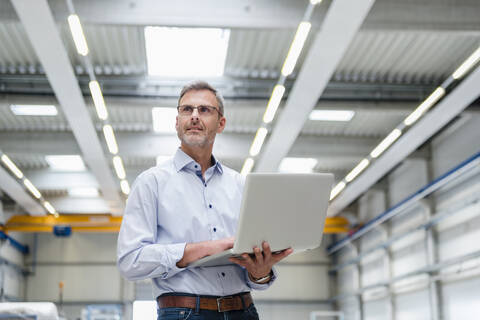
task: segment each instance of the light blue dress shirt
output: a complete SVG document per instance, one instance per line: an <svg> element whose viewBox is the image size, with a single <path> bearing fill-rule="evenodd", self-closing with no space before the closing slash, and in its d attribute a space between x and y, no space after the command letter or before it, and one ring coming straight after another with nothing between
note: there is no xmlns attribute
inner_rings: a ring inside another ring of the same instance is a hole
<svg viewBox="0 0 480 320"><path fill-rule="evenodd" d="M254 289L266 289L276 277L276 271L269 284L256 284L249 279L246 269L236 265L212 267L179 268L175 265L183 256L186 243L214 240L230 237L235 235L240 208L244 181L243 177L235 171L222 165L213 158L215 164L206 170L203 180L200 165L179 148L174 157L140 174L133 185L128 199L118 240L117 254L119 270L123 276L130 280L152 279L154 298L164 293L173 292L180 292L193 294L225 296Z"/></svg>

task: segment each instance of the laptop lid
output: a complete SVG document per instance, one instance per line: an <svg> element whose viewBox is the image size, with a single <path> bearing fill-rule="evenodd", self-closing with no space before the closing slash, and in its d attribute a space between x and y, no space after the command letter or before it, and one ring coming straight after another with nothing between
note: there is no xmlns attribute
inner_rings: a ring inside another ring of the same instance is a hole
<svg viewBox="0 0 480 320"><path fill-rule="evenodd" d="M252 248L257 245L260 249L263 241L268 241L273 252L292 247L297 252L318 247L321 243L326 215L333 179L333 174L315 173L302 174L286 173L252 173L247 175L245 184L233 253L252 252Z"/></svg>

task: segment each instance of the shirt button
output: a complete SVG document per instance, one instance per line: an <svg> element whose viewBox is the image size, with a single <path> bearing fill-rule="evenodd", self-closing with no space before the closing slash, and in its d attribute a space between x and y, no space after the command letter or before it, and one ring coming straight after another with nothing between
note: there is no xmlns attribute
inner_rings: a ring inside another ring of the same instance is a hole
<svg viewBox="0 0 480 320"><path fill-rule="evenodd" d="M225 273L223 272L220 274L224 277L225 277Z"/></svg>
<svg viewBox="0 0 480 320"><path fill-rule="evenodd" d="M213 205L209 204L209 208L212 208L212 206Z"/></svg>
<svg viewBox="0 0 480 320"><path fill-rule="evenodd" d="M207 184L205 182L204 186L207 187Z"/></svg>
<svg viewBox="0 0 480 320"><path fill-rule="evenodd" d="M216 232L216 228L214 226L213 231Z"/></svg>
<svg viewBox="0 0 480 320"><path fill-rule="evenodd" d="M196 168L198 168L198 165L193 166Z"/></svg>

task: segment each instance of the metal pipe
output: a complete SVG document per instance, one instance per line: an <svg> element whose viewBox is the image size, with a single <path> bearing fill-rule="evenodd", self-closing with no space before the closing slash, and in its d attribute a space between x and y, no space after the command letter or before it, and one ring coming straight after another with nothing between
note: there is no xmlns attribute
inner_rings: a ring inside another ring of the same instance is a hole
<svg viewBox="0 0 480 320"><path fill-rule="evenodd" d="M458 203L443 211L438 212L427 221L415 227L404 232L398 234L391 237L386 241L379 244L361 253L359 253L357 257L349 260L341 264L335 266L328 271L331 273L336 272L352 264L358 263L362 259L372 253L380 249L385 248L391 246L395 242L402 239L407 236L416 231L424 229L429 229L440 222L444 219L459 212L465 208L469 206L474 205L480 202L480 197L475 194L472 196L467 198L467 200L458 201Z"/></svg>
<svg viewBox="0 0 480 320"><path fill-rule="evenodd" d="M480 250L474 252L456 257L431 265L415 270L393 278L391 281L382 282L364 287L354 292L346 294L339 295L332 298L331 301L343 299L360 295L366 291L381 287L385 287L395 282L408 278L422 274L436 272L450 266L480 257Z"/></svg>
<svg viewBox="0 0 480 320"><path fill-rule="evenodd" d="M422 199L454 180L473 169L478 168L480 163L480 151L475 154L452 169L426 185L416 192L406 198L365 224L364 226L354 233L329 246L327 249L328 256L336 252L342 248L348 243L359 238L371 230L375 227L397 215L406 212L406 210L412 207L418 200Z"/></svg>

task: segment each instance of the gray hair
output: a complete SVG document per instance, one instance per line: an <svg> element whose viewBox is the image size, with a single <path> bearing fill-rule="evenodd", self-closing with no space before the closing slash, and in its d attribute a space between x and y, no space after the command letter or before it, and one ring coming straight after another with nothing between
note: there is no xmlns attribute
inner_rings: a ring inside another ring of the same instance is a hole
<svg viewBox="0 0 480 320"><path fill-rule="evenodd" d="M179 103L183 96L188 92L194 90L208 90L215 94L215 95L218 105L220 113L223 117L224 113L224 99L220 92L214 88L208 83L205 81L198 80L189 83L182 88L178 102Z"/></svg>

